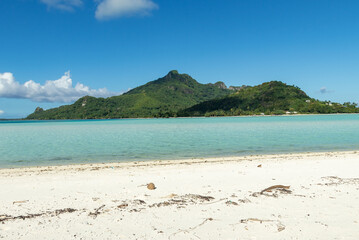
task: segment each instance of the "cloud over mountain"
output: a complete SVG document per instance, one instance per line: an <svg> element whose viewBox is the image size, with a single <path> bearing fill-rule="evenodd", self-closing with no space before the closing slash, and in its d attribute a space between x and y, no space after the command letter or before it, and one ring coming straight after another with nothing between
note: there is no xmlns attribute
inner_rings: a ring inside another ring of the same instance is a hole
<svg viewBox="0 0 359 240"><path fill-rule="evenodd" d="M16 81L12 73L7 72L7 73L0 74L0 98L15 98L30 99L36 102L70 102L75 101L79 98L87 95L97 97L108 97L116 95L120 95L120 93L109 92L106 88L97 89L91 89L87 86L80 83L77 83L73 88L72 80L70 76L70 72L66 72L60 79L56 80L50 80L46 81L44 85L37 83L32 80L30 80L22 84Z"/></svg>
<svg viewBox="0 0 359 240"><path fill-rule="evenodd" d="M151 0L102 0L97 7L95 15L98 20L127 16L138 15L144 15L148 14L153 10L158 8L158 5Z"/></svg>

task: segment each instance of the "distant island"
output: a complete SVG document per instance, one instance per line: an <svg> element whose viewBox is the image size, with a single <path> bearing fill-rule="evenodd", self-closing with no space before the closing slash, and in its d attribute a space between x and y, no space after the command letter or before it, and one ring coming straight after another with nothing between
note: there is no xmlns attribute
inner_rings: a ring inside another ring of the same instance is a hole
<svg viewBox="0 0 359 240"><path fill-rule="evenodd" d="M121 118L164 118L168 117L225 116L256 115L308 114L354 113L359 113L359 109L356 103L347 102L343 104L326 101L320 101L309 97L306 93L296 86L290 86L279 81L266 82L257 86L232 86L228 87L222 82L203 84L199 83L187 74L180 74L174 70L163 77L131 90L121 95L107 98L98 98L87 96L80 98L73 104L47 110L39 107L25 119L49 120L62 119L98 119Z"/></svg>

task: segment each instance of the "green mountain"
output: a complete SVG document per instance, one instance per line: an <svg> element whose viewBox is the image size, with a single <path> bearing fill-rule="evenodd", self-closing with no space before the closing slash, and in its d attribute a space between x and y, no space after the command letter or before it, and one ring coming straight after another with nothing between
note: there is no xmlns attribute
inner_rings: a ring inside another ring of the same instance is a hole
<svg viewBox="0 0 359 240"><path fill-rule="evenodd" d="M175 116L178 111L189 107L204 101L222 97L234 92L235 90L227 89L223 82L218 82L214 84L201 84L186 74L180 74L176 71L171 71L164 77L133 89L122 95L108 98L98 98L87 96L81 98L73 104L47 110L37 108L34 113L30 114L26 119L91 119L114 118L136 118L159 117L164 117Z"/></svg>
<svg viewBox="0 0 359 240"><path fill-rule="evenodd" d="M226 116L270 114L301 113L359 113L359 109L355 103L347 103L341 104L321 101L310 98L307 94L297 87L287 85L278 81L267 82L257 86L252 87L244 85L240 87L232 87L227 88L223 82L218 82L214 84L201 84L186 74L180 74L176 71L171 71L164 77L133 89L122 95L108 98L98 98L87 96L81 98L73 104L47 110L46 111L38 107L33 114L30 114L26 119L93 119L116 118L139 118L189 116Z"/></svg>
<svg viewBox="0 0 359 240"><path fill-rule="evenodd" d="M304 92L297 87L293 86L289 86L279 81L271 81L252 87L244 87L236 92L224 97L203 102L178 112L178 116L229 116L244 115L271 114L300 113L354 113L359 111L355 104L347 103L342 104L319 101L311 98Z"/></svg>

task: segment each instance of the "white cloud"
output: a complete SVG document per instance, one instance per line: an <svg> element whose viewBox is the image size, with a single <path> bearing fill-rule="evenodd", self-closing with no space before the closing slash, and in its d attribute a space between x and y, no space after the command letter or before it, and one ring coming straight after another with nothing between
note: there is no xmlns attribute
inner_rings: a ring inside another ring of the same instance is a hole
<svg viewBox="0 0 359 240"><path fill-rule="evenodd" d="M0 74L0 97L5 98L17 98L30 99L36 102L70 102L75 101L79 98L87 95L97 97L108 97L116 95L120 95L120 93L109 92L106 88L97 89L91 89L87 86L80 83L77 83L73 88L72 80L70 76L70 72L65 73L60 79L56 80L49 80L43 85L30 80L22 84L16 81L12 73L7 72L7 73Z"/></svg>
<svg viewBox="0 0 359 240"><path fill-rule="evenodd" d="M54 8L63 10L70 11L74 10L74 8L79 7L83 4L83 1L81 0L40 0L41 2L45 4L50 8Z"/></svg>
<svg viewBox="0 0 359 240"><path fill-rule="evenodd" d="M320 91L322 94L327 93L327 88L326 87L322 87L321 89L320 87Z"/></svg>
<svg viewBox="0 0 359 240"><path fill-rule="evenodd" d="M107 19L111 18L127 16L134 15L138 14L143 15L149 14L150 11L158 8L158 5L151 0L101 0L97 8L95 15L97 19Z"/></svg>
<svg viewBox="0 0 359 240"><path fill-rule="evenodd" d="M1 115L5 112L3 110L0 110L0 115Z"/></svg>

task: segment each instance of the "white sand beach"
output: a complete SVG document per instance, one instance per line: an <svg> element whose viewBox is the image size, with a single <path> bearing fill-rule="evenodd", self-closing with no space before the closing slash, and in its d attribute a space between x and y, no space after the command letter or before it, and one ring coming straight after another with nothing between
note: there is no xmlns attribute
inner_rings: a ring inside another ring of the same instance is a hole
<svg viewBox="0 0 359 240"><path fill-rule="evenodd" d="M350 239L359 240L359 152L331 152L256 156L168 161L161 161L40 167L0 170L0 239L217 239ZM147 188L147 183L154 183L156 189L152 190ZM272 190L262 191L274 185Z"/></svg>

